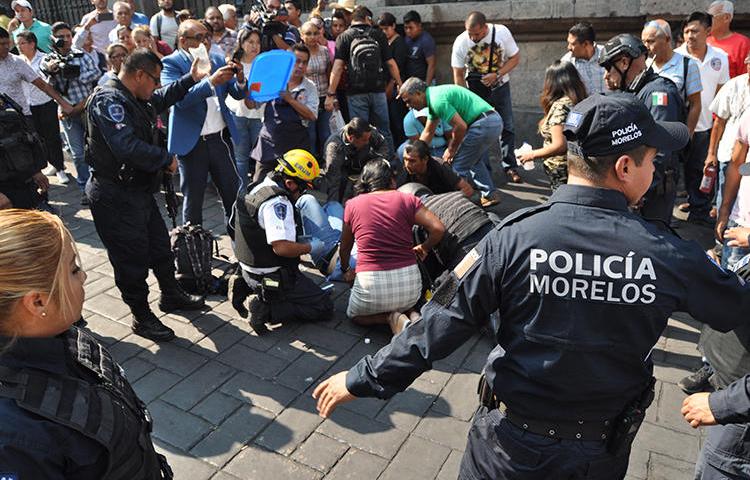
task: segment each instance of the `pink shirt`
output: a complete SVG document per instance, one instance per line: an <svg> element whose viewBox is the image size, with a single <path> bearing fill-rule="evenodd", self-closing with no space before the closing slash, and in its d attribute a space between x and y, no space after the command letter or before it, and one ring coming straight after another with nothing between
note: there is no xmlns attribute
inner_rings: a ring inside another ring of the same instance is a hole
<svg viewBox="0 0 750 480"><path fill-rule="evenodd" d="M730 220L733 220L743 227L750 227L750 177L746 176L741 176L740 185L734 205L730 215ZM750 145L750 109L743 114L740 120L737 141L745 145ZM746 163L750 158L746 158L745 161Z"/></svg>
<svg viewBox="0 0 750 480"><path fill-rule="evenodd" d="M421 201L413 195L395 191L382 193L361 194L347 201L344 214L344 222L350 226L353 232L357 246L357 272L394 270L416 264L416 259L413 249L412 228L415 223L415 215L422 206Z"/></svg>

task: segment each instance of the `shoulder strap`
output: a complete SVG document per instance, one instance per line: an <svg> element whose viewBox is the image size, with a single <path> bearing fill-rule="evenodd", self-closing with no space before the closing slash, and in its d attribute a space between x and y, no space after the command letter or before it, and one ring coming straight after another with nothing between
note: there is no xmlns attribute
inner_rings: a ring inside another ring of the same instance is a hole
<svg viewBox="0 0 750 480"><path fill-rule="evenodd" d="M684 99L685 100L687 100L686 89L687 82L688 78L688 70L690 59L688 56L684 56L683 59L683 80L682 91Z"/></svg>
<svg viewBox="0 0 750 480"><path fill-rule="evenodd" d="M255 218L261 205L268 200L277 196L283 196L288 198L288 193L282 188L275 186L264 186L255 193L253 194L247 194L245 197L245 205L250 215Z"/></svg>
<svg viewBox="0 0 750 480"><path fill-rule="evenodd" d="M488 72L486 73L492 73L494 49L495 47L495 26L493 23L492 28L492 34L490 46L490 51L488 65Z"/></svg>
<svg viewBox="0 0 750 480"><path fill-rule="evenodd" d="M156 35L159 40L162 40L161 30L162 28L162 14L163 13L159 12L156 15L156 24L157 30Z"/></svg>

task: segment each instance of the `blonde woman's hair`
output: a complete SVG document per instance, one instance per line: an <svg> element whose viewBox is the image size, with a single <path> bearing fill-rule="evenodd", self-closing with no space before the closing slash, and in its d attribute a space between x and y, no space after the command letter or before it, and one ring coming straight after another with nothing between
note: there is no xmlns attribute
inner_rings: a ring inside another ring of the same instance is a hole
<svg viewBox="0 0 750 480"><path fill-rule="evenodd" d="M62 312L72 308L66 294L69 280L66 270L62 253L66 240L70 241L76 255L75 244L70 233L60 218L49 213L31 210L9 209L0 211L0 330L7 335L9 316L16 302L29 292L39 292L48 294L51 302L59 307Z"/></svg>
<svg viewBox="0 0 750 480"><path fill-rule="evenodd" d="M137 34L143 34L151 39L152 35L149 26L145 25L139 25L132 30L131 34L134 41Z"/></svg>

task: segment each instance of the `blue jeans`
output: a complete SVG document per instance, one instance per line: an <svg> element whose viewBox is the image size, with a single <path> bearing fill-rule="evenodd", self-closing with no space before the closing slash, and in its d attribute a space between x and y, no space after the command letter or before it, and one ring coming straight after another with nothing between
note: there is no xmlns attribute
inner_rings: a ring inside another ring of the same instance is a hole
<svg viewBox="0 0 750 480"><path fill-rule="evenodd" d="M84 158L85 133L81 117L66 118L61 120L66 140L71 152L71 156L76 169L76 179L80 190L83 191L90 176L90 172L89 167Z"/></svg>
<svg viewBox="0 0 750 480"><path fill-rule="evenodd" d="M502 118L503 126L502 130L501 147L502 156L503 160L502 164L504 169L514 168L518 167L514 152L515 138L514 122L510 87L508 82L492 91L491 100L492 105Z"/></svg>
<svg viewBox="0 0 750 480"><path fill-rule="evenodd" d="M394 141L390 129L389 114L385 92L379 92L377 93L368 93L347 95L347 99L350 118L360 117L376 127L379 132L383 135L388 143L390 151L393 152L394 148Z"/></svg>
<svg viewBox="0 0 750 480"><path fill-rule="evenodd" d="M236 138L232 138L233 142L235 157L235 162L240 179L240 190L244 192L251 176L251 167L254 167L255 162L251 160L250 154L255 144L262 126L261 119L234 116L234 120L236 128L237 134Z"/></svg>
<svg viewBox="0 0 750 480"><path fill-rule="evenodd" d="M730 268L746 255L750 253L750 248L740 247L732 247L728 246L729 240L725 239L722 251L721 264L723 268ZM727 223L727 229L740 226L733 220L729 220Z"/></svg>
<svg viewBox="0 0 750 480"><path fill-rule="evenodd" d="M240 181L234 161L233 154L229 139L228 130L224 129L222 136L214 136L207 140L199 139L194 148L187 155L178 157L178 161L180 176L180 188L184 197L183 204L183 222L198 225L202 224L203 203L209 172L221 199L225 217L225 226L230 237L234 239L234 230L231 217L234 204L238 196Z"/></svg>
<svg viewBox="0 0 750 480"><path fill-rule="evenodd" d="M341 234L343 227L343 218L344 210L342 205L335 201L329 201L323 206L320 205L316 198L309 194L302 194L296 202L296 206L300 213L302 219L305 235L315 238L321 241L326 245L325 254L329 253L337 244L340 240ZM322 258L322 256L318 258L313 258L313 262L317 265Z"/></svg>
<svg viewBox="0 0 750 480"><path fill-rule="evenodd" d="M325 110L323 103L326 97L322 97L321 100L317 120L309 122L308 130L310 137L310 152L318 158L322 158L324 154L323 147L331 133L330 126L330 120L332 113Z"/></svg>
<svg viewBox="0 0 750 480"><path fill-rule="evenodd" d="M488 116L475 120L469 127L452 163L453 169L464 178L471 178L483 197L487 197L495 188L491 173L491 168L489 162L489 149L492 142L497 140L503 128L503 121L499 114L493 113Z"/></svg>

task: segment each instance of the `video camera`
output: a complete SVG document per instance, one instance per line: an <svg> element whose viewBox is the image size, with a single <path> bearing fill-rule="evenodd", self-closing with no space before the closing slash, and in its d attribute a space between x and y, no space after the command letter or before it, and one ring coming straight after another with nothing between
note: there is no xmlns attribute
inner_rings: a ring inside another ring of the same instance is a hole
<svg viewBox="0 0 750 480"><path fill-rule="evenodd" d="M270 35L278 34L282 36L287 27L283 23L277 20L278 17L284 17L288 15L287 11L283 6L277 10L268 8L263 0L236 0L235 4L238 14L251 13L257 13L259 16L258 26L263 34Z"/></svg>
<svg viewBox="0 0 750 480"><path fill-rule="evenodd" d="M65 40L62 38L52 37L52 46L54 50L48 54L48 58L58 63L59 69L53 72L43 69L44 73L51 75L60 75L63 79L68 80L77 79L80 75L81 69L80 65L72 63L73 59L83 57L84 53L72 51L66 55L59 54L59 50L65 46Z"/></svg>

